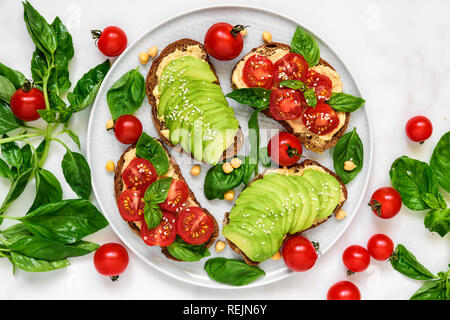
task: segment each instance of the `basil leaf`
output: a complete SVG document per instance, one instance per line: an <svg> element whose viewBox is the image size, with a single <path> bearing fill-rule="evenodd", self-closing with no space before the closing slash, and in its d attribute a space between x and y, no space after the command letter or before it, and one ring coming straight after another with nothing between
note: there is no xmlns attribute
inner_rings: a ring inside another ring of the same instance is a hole
<svg viewBox="0 0 450 320"><path fill-rule="evenodd" d="M445 190L450 193L450 131L442 136L436 146L434 150L430 161L430 165L436 177L436 179L440 186Z"/></svg>
<svg viewBox="0 0 450 320"><path fill-rule="evenodd" d="M45 139L43 139L36 149L37 160L38 159L39 161L42 157L44 153L45 148L47 144L47 140Z"/></svg>
<svg viewBox="0 0 450 320"><path fill-rule="evenodd" d="M56 110L50 109L51 110L45 109L41 109L43 110L38 110L39 115L43 118L42 119L48 123L56 123L57 121L57 116L58 114Z"/></svg>
<svg viewBox="0 0 450 320"><path fill-rule="evenodd" d="M74 192L80 197L84 199L88 199L91 193L92 188L91 185L91 172L88 164L85 158L82 154L74 152L68 150L64 156L61 164L63 173L66 181Z"/></svg>
<svg viewBox="0 0 450 320"><path fill-rule="evenodd" d="M20 72L16 70L12 69L1 63L0 64L0 75L6 77L8 80L12 82L15 88L15 89L19 89L25 82L26 79L24 75Z"/></svg>
<svg viewBox="0 0 450 320"><path fill-rule="evenodd" d="M428 193L422 194L422 198L423 200L430 208L435 209L444 209L447 207L442 195L439 191L437 198L435 195Z"/></svg>
<svg viewBox="0 0 450 320"><path fill-rule="evenodd" d="M12 184L8 193L4 199L2 204L0 207L0 216L9 206L9 205L21 195L29 181L34 169L35 168L29 168L29 169L20 174L14 181ZM0 220L0 224L1 224L3 220L1 217Z"/></svg>
<svg viewBox="0 0 450 320"><path fill-rule="evenodd" d="M107 103L112 116L114 120L125 114L133 114L141 105L145 96L145 82L144 78L137 68L129 71L126 73L118 80L114 83L107 93Z"/></svg>
<svg viewBox="0 0 450 320"><path fill-rule="evenodd" d="M35 84L42 84L45 77L49 71L49 66L51 63L51 61L47 61L47 57L46 56L43 52L36 48L36 49L33 53L31 61L31 73ZM48 58L51 59L51 57Z"/></svg>
<svg viewBox="0 0 450 320"><path fill-rule="evenodd" d="M32 166L34 166L33 160L33 154L31 148L29 144L25 144L21 149L21 150L23 161L21 168L21 171L25 171L27 169Z"/></svg>
<svg viewBox="0 0 450 320"><path fill-rule="evenodd" d="M258 109L262 109L268 107L270 103L270 98L271 90L266 89L262 88L243 88L234 90L226 95L226 97L230 98L244 105L247 105Z"/></svg>
<svg viewBox="0 0 450 320"><path fill-rule="evenodd" d="M81 199L71 199L45 204L41 206L27 215L19 219L33 235L56 241L60 243L67 244L76 243L86 236L96 232L109 224L100 212L91 202Z"/></svg>
<svg viewBox="0 0 450 320"><path fill-rule="evenodd" d="M424 226L432 232L437 232L442 238L449 232L450 228L450 209L444 208L446 209L438 209L430 210L426 215L424 221Z"/></svg>
<svg viewBox="0 0 450 320"><path fill-rule="evenodd" d="M67 134L75 143L78 147L80 150L81 148L80 140L78 136L78 135L71 130L70 129L66 129L62 131Z"/></svg>
<svg viewBox="0 0 450 320"><path fill-rule="evenodd" d="M146 202L144 209L144 218L147 228L150 229L156 228L161 222L162 218L162 211L160 207L155 203L151 202Z"/></svg>
<svg viewBox="0 0 450 320"><path fill-rule="evenodd" d="M186 243L181 237L177 236L174 242L170 245L166 247L166 248L170 255L180 260L188 262L193 262L198 261L205 257L210 256L209 250L203 245L194 245Z"/></svg>
<svg viewBox="0 0 450 320"><path fill-rule="evenodd" d="M260 148L259 155L259 159L261 164L265 167L270 167L272 163L271 160L271 158L269 156L267 147L263 147L265 148Z"/></svg>
<svg viewBox="0 0 450 320"><path fill-rule="evenodd" d="M144 201L149 202L151 202L157 204L164 203L167 198L170 187L173 180L173 178L169 177L164 177L166 178L161 178L151 184L147 189L144 196Z"/></svg>
<svg viewBox="0 0 450 320"><path fill-rule="evenodd" d="M332 93L331 97L330 98L327 102L327 104L331 106L334 110L338 111L347 112L351 112L355 111L364 105L365 101L363 98L353 96L349 94L343 93Z"/></svg>
<svg viewBox="0 0 450 320"><path fill-rule="evenodd" d="M251 266L239 260L223 258L212 258L205 263L204 268L210 278L218 282L227 284L235 286L239 286L246 285L254 281L261 276L265 276L265 272L261 269L255 266Z"/></svg>
<svg viewBox="0 0 450 320"><path fill-rule="evenodd" d="M13 167L20 168L23 163L23 156L21 150L17 144L17 143L13 142L9 142L1 145L1 149L2 155L4 159L9 165ZM7 138L6 134L2 137Z"/></svg>
<svg viewBox="0 0 450 320"><path fill-rule="evenodd" d="M430 166L426 163L404 156L402 156L394 161L394 162L389 173L394 188L400 193L403 203L410 209L414 211L424 210L430 208L428 204L423 200L422 195L429 193L438 196L438 184Z"/></svg>
<svg viewBox="0 0 450 320"><path fill-rule="evenodd" d="M204 192L205 196L208 200L217 199L215 198L223 199L226 192L236 187L242 183L244 174L244 168L242 164L239 168L233 170L231 173L227 174L223 171L222 166L224 164L217 164L209 169L205 177L204 184Z"/></svg>
<svg viewBox="0 0 450 320"><path fill-rule="evenodd" d="M156 170L159 176L165 175L169 169L169 159L165 150L163 146L157 141L153 138L143 132L140 137L137 143L136 148L136 153L137 157L146 159L152 163Z"/></svg>
<svg viewBox="0 0 450 320"><path fill-rule="evenodd" d="M252 114L249 120L248 125L249 130L250 150L249 159L246 159L246 171L243 179L245 184L247 184L251 177L252 173L258 174L259 149L260 143L260 137L258 119L259 114L262 109L256 109Z"/></svg>
<svg viewBox="0 0 450 320"><path fill-rule="evenodd" d="M293 52L297 53L302 55L308 63L310 67L317 65L320 59L320 50L314 38L305 31L300 27L298 26L294 34L291 44L291 48Z"/></svg>
<svg viewBox="0 0 450 320"><path fill-rule="evenodd" d="M414 255L405 248L402 244L398 244L390 258L390 262L393 268L401 273L406 276L413 279L420 280L429 280L437 277L434 275L420 263Z"/></svg>
<svg viewBox="0 0 450 320"><path fill-rule="evenodd" d="M15 266L25 271L30 272L45 272L54 270L64 268L70 265L69 261L66 259L51 261L42 260L31 258L16 252L11 252L10 260Z"/></svg>
<svg viewBox="0 0 450 320"><path fill-rule="evenodd" d="M299 90L303 92L308 89L307 85L302 81L298 80L284 80L280 82L280 85L286 87L290 88L294 90Z"/></svg>
<svg viewBox="0 0 450 320"><path fill-rule="evenodd" d="M317 99L315 91L312 89L306 89L304 93L304 97L308 106L315 108L317 105Z"/></svg>
<svg viewBox="0 0 450 320"><path fill-rule="evenodd" d="M361 170L363 166L363 154L364 152L362 143L359 136L356 131L355 127L351 132L344 134L338 141L335 147L333 154L334 167L336 172L345 184L346 184L353 180L356 176ZM344 168L344 163L347 161L352 161L357 167L351 171L346 171Z"/></svg>
<svg viewBox="0 0 450 320"><path fill-rule="evenodd" d="M12 82L10 81L5 77L0 75L0 100L2 100L8 103L10 102L12 96L16 90Z"/></svg>
<svg viewBox="0 0 450 320"><path fill-rule="evenodd" d="M92 104L105 77L111 66L109 58L102 63L93 68L83 75L81 79L77 83L73 91L73 92L68 93L67 98L70 103L71 103L73 111L76 112L80 111L86 108Z"/></svg>
<svg viewBox="0 0 450 320"><path fill-rule="evenodd" d="M11 170L4 160L0 158L0 176L8 179L13 180L13 175Z"/></svg>
<svg viewBox="0 0 450 320"><path fill-rule="evenodd" d="M86 246L74 246L61 244L55 241L35 236L23 236L7 246L8 249L34 259L50 260L59 260L71 257L76 257L85 255L97 249L98 246L91 246L89 251Z"/></svg>
<svg viewBox="0 0 450 320"><path fill-rule="evenodd" d="M15 129L19 127L21 125L20 124L13 114L8 104L2 101L0 101L0 134L3 134Z"/></svg>
<svg viewBox="0 0 450 320"><path fill-rule="evenodd" d="M247 186L253 176L254 172L257 176L257 168L258 164L254 162L254 160L248 156L244 158L244 163L240 166L244 168L243 169L244 173L243 172L242 182Z"/></svg>
<svg viewBox="0 0 450 320"><path fill-rule="evenodd" d="M445 284L447 284L442 280L438 280L434 281L430 281L425 283L410 299L411 300L446 300L446 288Z"/></svg>
<svg viewBox="0 0 450 320"><path fill-rule="evenodd" d="M18 223L0 232L6 239L14 243L15 239L19 239L25 236L27 236L32 235L30 231L27 229L23 223Z"/></svg>
<svg viewBox="0 0 450 320"><path fill-rule="evenodd" d="M62 200L62 189L60 184L57 178L49 171L45 169L40 168L37 174L39 176L36 180L36 196L32 205L29 210L30 212L45 204Z"/></svg>

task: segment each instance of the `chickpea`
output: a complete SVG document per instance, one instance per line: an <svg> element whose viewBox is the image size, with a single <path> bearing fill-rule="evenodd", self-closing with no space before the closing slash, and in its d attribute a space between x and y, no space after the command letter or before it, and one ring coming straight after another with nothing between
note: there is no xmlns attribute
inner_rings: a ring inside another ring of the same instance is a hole
<svg viewBox="0 0 450 320"><path fill-rule="evenodd" d="M114 125L114 121L115 120L111 119L107 121L106 124L106 129L108 130L113 129L115 124Z"/></svg>
<svg viewBox="0 0 450 320"><path fill-rule="evenodd" d="M267 43L267 42L271 42L272 40L272 34L270 32L266 31L265 30L262 34L262 37L263 41Z"/></svg>
<svg viewBox="0 0 450 320"><path fill-rule="evenodd" d="M144 52L140 52L139 55L139 57L140 63L144 65L148 63L149 59L149 58L148 54Z"/></svg>
<svg viewBox="0 0 450 320"><path fill-rule="evenodd" d="M235 169L239 168L242 164L242 161L238 158L233 158L231 161L231 166Z"/></svg>
<svg viewBox="0 0 450 320"><path fill-rule="evenodd" d="M233 171L233 167L231 163L225 162L222 166L223 171L227 174L231 173Z"/></svg>
<svg viewBox="0 0 450 320"><path fill-rule="evenodd" d="M280 252L279 251L275 253L271 258L273 260L280 260L281 258L282 257Z"/></svg>
<svg viewBox="0 0 450 320"><path fill-rule="evenodd" d="M215 245L215 249L217 252L221 252L225 249L226 245L226 243L220 240L218 240Z"/></svg>
<svg viewBox="0 0 450 320"><path fill-rule="evenodd" d="M246 28L241 31L240 30L240 34L243 36L241 37L245 37L247 34L247 29Z"/></svg>
<svg viewBox="0 0 450 320"><path fill-rule="evenodd" d="M341 220L345 218L346 218L347 214L344 210L340 209L335 215L336 219Z"/></svg>
<svg viewBox="0 0 450 320"><path fill-rule="evenodd" d="M224 199L230 202L232 202L234 200L235 194L234 190L231 190L227 191L224 195Z"/></svg>
<svg viewBox="0 0 450 320"><path fill-rule="evenodd" d="M198 176L201 172L201 167L199 165L195 165L191 168L190 173L193 176Z"/></svg>
<svg viewBox="0 0 450 320"><path fill-rule="evenodd" d="M156 57L158 52L158 48L155 46L151 46L153 47L150 47L147 53L148 55L149 56L153 58L155 58Z"/></svg>
<svg viewBox="0 0 450 320"><path fill-rule="evenodd" d="M105 167L108 172L113 172L115 169L115 163L113 161L109 160L106 164Z"/></svg>
<svg viewBox="0 0 450 320"><path fill-rule="evenodd" d="M344 164L344 170L348 171L352 171L353 170L357 167L353 162L349 160L350 161L345 161Z"/></svg>

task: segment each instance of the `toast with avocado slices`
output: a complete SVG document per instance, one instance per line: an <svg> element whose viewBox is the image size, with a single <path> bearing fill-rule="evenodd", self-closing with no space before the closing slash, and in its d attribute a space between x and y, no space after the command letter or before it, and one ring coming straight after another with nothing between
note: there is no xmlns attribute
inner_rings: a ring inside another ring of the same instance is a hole
<svg viewBox="0 0 450 320"><path fill-rule="evenodd" d="M182 39L168 45L153 62L146 79L146 90L149 102L152 108L152 118L155 126L162 140L171 147L180 145L183 151L191 155L194 159L211 164L215 164L222 160L235 155L243 144L243 135L233 110L229 105L222 92L213 66L209 61L207 51L200 42L190 39Z"/></svg>
<svg viewBox="0 0 450 320"><path fill-rule="evenodd" d="M350 118L350 112L336 111L339 120L339 124L334 130L327 134L321 135L312 132L305 127L301 118L290 120L276 120L288 131L297 136L307 149L316 152L322 152L336 145L337 141L346 131ZM244 71L244 66L246 62L251 56L256 55L264 56L274 63L292 51L290 46L282 43L270 42L253 49L238 62L232 72L231 79L231 85L233 89L239 89L248 87L244 81L242 75ZM326 61L321 58L316 66L311 67L312 70L329 77L332 83L332 91L337 93L342 92L342 83L338 74L334 68ZM267 108L261 111L268 117L272 118L269 109Z"/></svg>
<svg viewBox="0 0 450 320"><path fill-rule="evenodd" d="M204 246L208 248L212 245L219 235L219 228L217 222L214 217L207 209L201 207L194 194L186 183L186 182L177 163L169 154L163 144L162 141L155 139L163 148L166 153L169 160L169 170L160 178L171 177L174 179L180 180L186 184L188 191L188 196L184 207L199 207L204 213L210 217L213 223L213 230L209 240L202 244ZM131 161L137 158L136 151L136 143L128 147L121 156L117 163L114 176L114 189L116 202L119 203L119 195L127 188L124 183L122 176L123 172ZM141 229L143 222L141 221L126 221L134 232L139 236L141 235ZM161 247L163 254L169 259L177 261L183 261L170 254L166 247Z"/></svg>
<svg viewBox="0 0 450 320"><path fill-rule="evenodd" d="M250 265L256 265L270 258L279 251L286 236L298 234L327 221L333 213L337 213L343 206L347 198L347 189L339 177L333 172L314 161L307 159L288 168L271 168L254 178L251 182L239 195L231 211L225 214L224 225L222 233L231 248L236 252L242 255L246 263Z"/></svg>

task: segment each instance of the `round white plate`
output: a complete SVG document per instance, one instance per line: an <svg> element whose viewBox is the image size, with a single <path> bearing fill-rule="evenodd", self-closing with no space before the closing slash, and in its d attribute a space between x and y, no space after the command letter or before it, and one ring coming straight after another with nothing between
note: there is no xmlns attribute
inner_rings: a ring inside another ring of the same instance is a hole
<svg viewBox="0 0 450 320"><path fill-rule="evenodd" d="M244 23L250 25L241 56L231 61L223 62L211 59L216 69L224 93L230 92L230 74L237 61L251 49L262 44L261 34L264 30L269 29L275 41L289 44L296 28L300 23L294 20L266 10L239 6L223 6L202 9L186 13L171 19L153 29L132 45L115 61L100 89L91 112L88 131L88 145L87 154L92 173L93 189L101 209L113 229L125 244L140 257L150 265L148 272L156 272L155 269L182 281L201 286L216 288L233 288L210 280L203 268L206 258L198 262L177 262L169 260L161 254L159 247L149 247L133 232L119 214L114 198L113 183L113 175L105 170L105 163L109 160L117 161L127 146L118 143L112 131L106 131L104 125L111 117L106 101L107 92L114 82L130 69L138 67L145 78L151 65L141 66L138 60L138 53L146 50L151 46L156 45L161 49L172 42L182 38L190 38L203 42L205 32L213 24L219 21L225 21L233 25ZM348 131L356 126L364 146L364 168L348 186L349 196L344 208L348 215L346 219L339 221L333 218L318 227L305 233L308 238L319 243L323 255L337 241L350 224L360 205L367 186L371 166L372 152L371 130L366 108L362 108L352 114ZM202 163L202 174L197 177L190 176L189 171L193 163L190 157L174 152L173 153L188 184L201 204L214 214L220 226L224 213L230 210L232 204L222 200L207 201L203 193L203 183L205 175L210 166ZM330 63L338 71L344 84L344 92L359 96L361 95L350 73L338 56L317 36L310 32L315 38L321 50L321 56ZM258 286L276 281L286 277L292 273L285 266L282 260L275 261L271 260L260 265L267 275L246 287ZM144 131L157 138L158 136L151 119L151 109L146 98L143 104L136 114L143 123ZM259 119L261 131L261 146L265 146L275 130L282 129L276 122L261 115ZM247 125L252 109L230 100L230 104L233 108L244 132L248 130ZM333 170L332 149L321 154L304 151L305 156L317 161ZM219 256L238 257L228 246ZM213 246L210 257L217 256ZM241 189L236 189L237 195Z"/></svg>

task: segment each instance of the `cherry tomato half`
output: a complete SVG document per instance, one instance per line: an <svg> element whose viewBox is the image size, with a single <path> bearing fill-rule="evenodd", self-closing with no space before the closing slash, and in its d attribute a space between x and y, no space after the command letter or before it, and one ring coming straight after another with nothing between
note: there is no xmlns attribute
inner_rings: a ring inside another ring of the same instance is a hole
<svg viewBox="0 0 450 320"><path fill-rule="evenodd" d="M184 182L180 180L173 179L169 189L167 198L164 203L160 205L161 209L173 212L177 212L185 203L188 197L189 193L188 188Z"/></svg>
<svg viewBox="0 0 450 320"><path fill-rule="evenodd" d="M268 153L270 158L275 162L282 166L290 166L296 163L300 158L302 154L302 146L298 138L294 135L290 133L286 132L281 132L271 138L268 144Z"/></svg>
<svg viewBox="0 0 450 320"><path fill-rule="evenodd" d="M383 219L389 219L397 215L400 210L402 206L402 200L400 195L394 188L390 187L383 187L376 190L373 194L369 203L369 205L374 213L379 217Z"/></svg>
<svg viewBox="0 0 450 320"><path fill-rule="evenodd" d="M352 245L345 250L343 254L343 261L348 270L352 272L360 272L365 270L369 266L370 262L370 256L368 251L364 247L357 245Z"/></svg>
<svg viewBox="0 0 450 320"><path fill-rule="evenodd" d="M394 245L392 240L388 236L384 234L376 234L370 238L368 242L367 247L370 256L376 260L380 261L384 261L388 259L391 255L394 249Z"/></svg>
<svg viewBox="0 0 450 320"><path fill-rule="evenodd" d="M127 267L129 260L128 252L123 246L117 243L109 243L101 246L97 249L94 255L94 265L97 271L102 275L111 277L112 281L117 280L118 276L124 272Z"/></svg>
<svg viewBox="0 0 450 320"><path fill-rule="evenodd" d="M280 59L274 63L274 75L273 77L275 86L279 87L279 82L286 80L299 80L304 81L307 75L308 69L308 64L302 55L295 53L288 53Z"/></svg>
<svg viewBox="0 0 450 320"><path fill-rule="evenodd" d="M122 178L125 185L129 188L140 190L143 194L147 190L148 186L156 180L158 176L156 170L152 164L148 160L141 158L134 158L127 167L122 173Z"/></svg>
<svg viewBox="0 0 450 320"><path fill-rule="evenodd" d="M235 58L241 53L243 46L243 39L240 33L245 27L241 25L233 26L229 24L224 22L220 22L213 25L209 28L205 35L204 42L206 49L210 55L219 60L230 60Z"/></svg>
<svg viewBox="0 0 450 320"><path fill-rule="evenodd" d="M406 127L406 132L408 137L413 141L422 143L426 140L432 135L433 127L431 121L427 117L423 116L416 116L407 121Z"/></svg>
<svg viewBox="0 0 450 320"><path fill-rule="evenodd" d="M273 89L270 96L270 101L269 110L272 117L276 120L292 120L301 117L303 110L302 106L305 101L303 93L290 89Z"/></svg>
<svg viewBox="0 0 450 320"><path fill-rule="evenodd" d="M144 194L141 190L125 189L120 195L118 201L118 205L119 211L123 219L127 221L140 221L144 219L144 211L145 203L143 199Z"/></svg>
<svg viewBox="0 0 450 320"><path fill-rule="evenodd" d="M306 271L312 268L315 264L318 258L316 250L310 240L301 236L294 236L287 239L284 244L282 249L282 253L283 259L287 267L292 270L299 272Z"/></svg>
<svg viewBox="0 0 450 320"><path fill-rule="evenodd" d="M176 237L176 231L175 227L176 223L176 218L174 214L167 211L163 211L162 219L160 223L157 227L152 229L148 229L147 224L143 220L141 228L141 237L146 244L150 246L159 246L163 247L168 246L173 243Z"/></svg>
<svg viewBox="0 0 450 320"><path fill-rule="evenodd" d="M176 223L176 228L177 232L184 241L190 244L196 244L194 245L202 244L208 241L212 234L214 226L213 222L210 216L198 207L189 207L179 212Z"/></svg>
<svg viewBox="0 0 450 320"><path fill-rule="evenodd" d="M339 124L339 118L337 114L328 104L324 103L317 103L316 108L308 107L304 110L302 118L304 124L308 130L319 135L324 135L333 131Z"/></svg>
<svg viewBox="0 0 450 320"><path fill-rule="evenodd" d="M272 61L265 57L260 55L253 55L245 62L243 70L243 79L248 87L262 87L268 89L272 89L273 77L273 73L274 67Z"/></svg>
<svg viewBox="0 0 450 320"><path fill-rule="evenodd" d="M19 119L25 121L33 121L38 119L41 117L37 110L46 109L45 99L42 91L37 88L32 88L28 90L25 87L24 89L20 88L12 95L10 102L11 109L14 115Z"/></svg>
<svg viewBox="0 0 450 320"><path fill-rule="evenodd" d="M132 115L122 115L116 120L114 130L115 135L118 141L124 144L131 144L137 142L141 135L143 130L142 124L138 118Z"/></svg>
<svg viewBox="0 0 450 320"><path fill-rule="evenodd" d="M103 31L97 30L91 30L94 39L97 39L97 45L100 51L106 56L110 57L114 57L119 55L126 49L127 43L127 37L124 31L120 28L116 26L108 26Z"/></svg>
<svg viewBox="0 0 450 320"><path fill-rule="evenodd" d="M340 281L333 285L328 291L327 296L327 300L361 300L361 295L359 290L357 286L351 282L349 281Z"/></svg>
<svg viewBox="0 0 450 320"><path fill-rule="evenodd" d="M314 89L318 102L324 102L331 97L332 82L328 76L319 73L313 70L309 70L305 81L308 87Z"/></svg>

